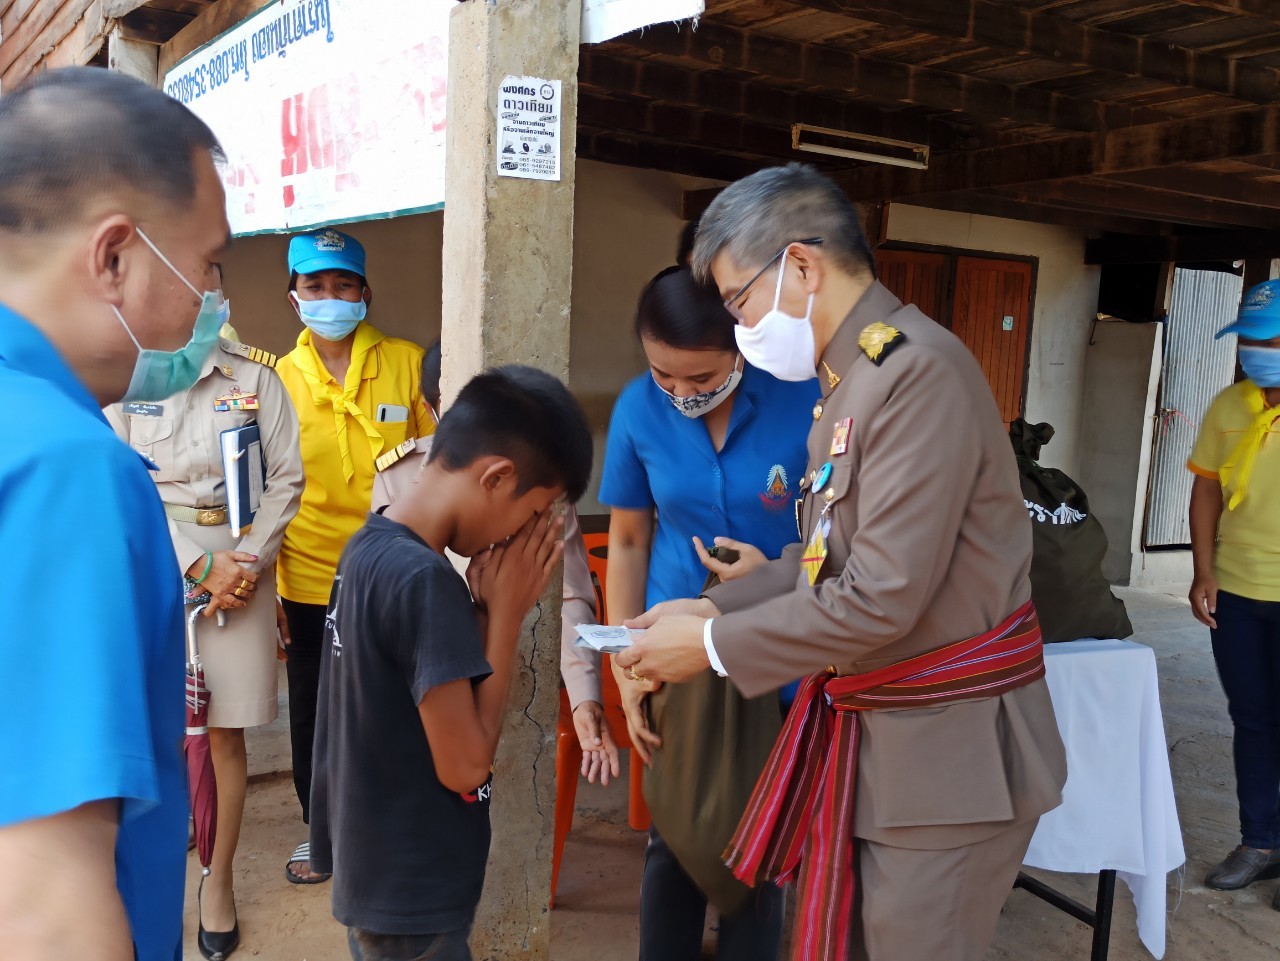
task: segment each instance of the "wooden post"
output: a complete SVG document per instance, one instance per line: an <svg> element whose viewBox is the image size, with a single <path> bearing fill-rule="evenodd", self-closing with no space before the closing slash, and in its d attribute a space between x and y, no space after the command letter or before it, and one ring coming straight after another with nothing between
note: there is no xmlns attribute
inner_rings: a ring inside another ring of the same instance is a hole
<svg viewBox="0 0 1280 961"><path fill-rule="evenodd" d="M442 348L444 407L473 374L492 366L521 362L568 379L580 3L563 0L489 0L459 4L450 15ZM555 796L555 756L559 690L560 585L557 577L525 625L518 656L519 665L496 764L492 808L493 840L484 896L471 940L477 960L549 958L549 903ZM560 181L542 181L499 176L498 100L503 80L509 76L561 81Z"/></svg>
<svg viewBox="0 0 1280 961"><path fill-rule="evenodd" d="M159 46L125 38L121 27L117 22L108 37L108 63L109 69L137 78L154 87L159 85L158 68Z"/></svg>

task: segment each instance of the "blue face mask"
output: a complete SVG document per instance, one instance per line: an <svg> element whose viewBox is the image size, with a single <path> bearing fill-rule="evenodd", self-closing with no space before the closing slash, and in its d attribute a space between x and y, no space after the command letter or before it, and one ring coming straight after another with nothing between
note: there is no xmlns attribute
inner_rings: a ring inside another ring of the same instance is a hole
<svg viewBox="0 0 1280 961"><path fill-rule="evenodd" d="M1240 346L1239 351L1239 359L1245 375L1262 388L1280 388L1280 348Z"/></svg>
<svg viewBox="0 0 1280 961"><path fill-rule="evenodd" d="M306 301L299 299L295 293L294 298L304 324L318 336L326 340L341 341L351 333L366 317L367 306L363 299L353 302L337 299Z"/></svg>
<svg viewBox="0 0 1280 961"><path fill-rule="evenodd" d="M139 352L131 379L122 401L160 401L187 390L197 382L204 364L218 340L219 330L230 317L229 304L220 291L201 292L183 276L139 228L138 235L164 264L194 293L201 298L201 305L188 344L176 351L162 351L143 348L117 308L111 308Z"/></svg>

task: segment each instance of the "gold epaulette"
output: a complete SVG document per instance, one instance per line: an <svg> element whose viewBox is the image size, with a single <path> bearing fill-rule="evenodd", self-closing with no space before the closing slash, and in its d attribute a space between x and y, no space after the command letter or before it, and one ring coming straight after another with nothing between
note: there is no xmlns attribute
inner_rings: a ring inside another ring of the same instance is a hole
<svg viewBox="0 0 1280 961"><path fill-rule="evenodd" d="M858 346L868 357L872 362L878 366L883 363L884 359L901 343L905 341L906 335L899 330L882 322L877 321L864 328L858 338Z"/></svg>
<svg viewBox="0 0 1280 961"><path fill-rule="evenodd" d="M278 360L277 355L262 349L254 347L240 342L220 339L220 346L224 352L244 358L271 368L275 367Z"/></svg>
<svg viewBox="0 0 1280 961"><path fill-rule="evenodd" d="M382 472L398 462L415 449L417 439L411 438L376 458L375 465L377 471Z"/></svg>

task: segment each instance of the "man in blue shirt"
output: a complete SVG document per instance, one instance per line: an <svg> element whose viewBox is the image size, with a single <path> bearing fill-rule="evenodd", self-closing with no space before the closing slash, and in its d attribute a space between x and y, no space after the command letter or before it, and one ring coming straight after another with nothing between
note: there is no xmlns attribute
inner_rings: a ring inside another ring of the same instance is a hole
<svg viewBox="0 0 1280 961"><path fill-rule="evenodd" d="M217 291L228 230L212 132L182 105L143 84L102 69L51 71L0 99L0 398L24 415L13 419L0 450L0 540L9 559L0 584L0 955L32 961L89 957L99 961L175 961L180 957L186 821L181 583L163 512L142 460L114 437L99 408L119 400L156 401L182 388L193 369L197 372L227 310Z"/></svg>

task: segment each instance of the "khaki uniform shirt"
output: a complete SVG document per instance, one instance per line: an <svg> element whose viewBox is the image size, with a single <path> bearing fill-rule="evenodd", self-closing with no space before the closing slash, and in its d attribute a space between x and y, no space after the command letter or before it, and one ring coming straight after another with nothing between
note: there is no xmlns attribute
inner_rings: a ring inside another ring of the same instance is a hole
<svg viewBox="0 0 1280 961"><path fill-rule="evenodd" d="M223 508L227 504L219 433L254 422L259 426L267 476L264 491L251 528L244 531L236 549L258 556L258 561L244 567L259 572L275 563L287 526L297 512L304 484L297 417L290 396L270 365L241 356L253 353L273 363L273 357L231 341L220 340L220 348L210 352L197 383L187 391L157 403L114 404L104 412L118 436L160 467L153 475L161 499L168 504L194 508ZM206 551L185 533L190 526L170 519L169 526L180 567L185 573ZM238 387L242 397L256 395L258 410L215 410L215 403Z"/></svg>
<svg viewBox="0 0 1280 961"><path fill-rule="evenodd" d="M713 644L730 677L746 696L754 696L829 666L841 674L864 673L987 631L1005 619L1030 598L1031 530L1021 496L1015 458L989 387L976 360L960 340L913 307L905 307L883 286L874 282L839 328L818 366L824 398L815 406L805 490L827 463L832 466L822 491L805 495L798 527L803 540L754 575L713 588L707 595L725 615L712 622ZM1058 805L1065 776L1065 757L1044 680L1001 696L919 709L863 711L855 820L857 837L900 847L941 850L978 842ZM800 556L824 510L829 510L828 554L811 588ZM906 334L877 364L858 346L860 332L879 320ZM847 448L841 454L833 440L847 428Z"/></svg>

